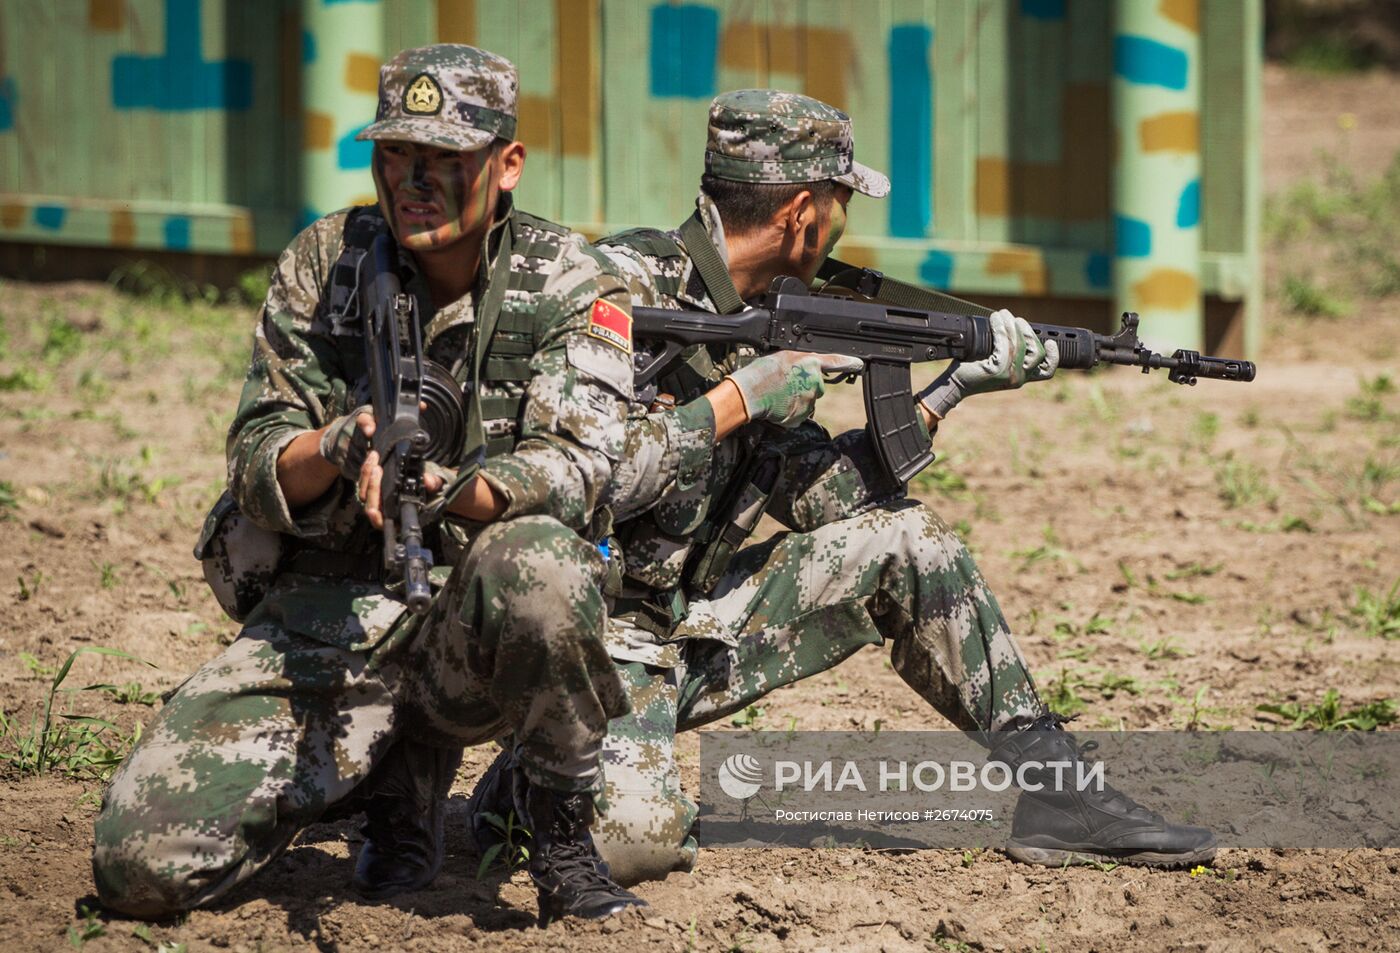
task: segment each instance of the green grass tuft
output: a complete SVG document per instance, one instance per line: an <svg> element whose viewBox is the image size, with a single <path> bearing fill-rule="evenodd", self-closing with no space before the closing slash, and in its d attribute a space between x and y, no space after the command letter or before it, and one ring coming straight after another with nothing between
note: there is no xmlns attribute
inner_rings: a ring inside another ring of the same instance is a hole
<svg viewBox="0 0 1400 953"><path fill-rule="evenodd" d="M1364 587L1358 587L1355 591L1355 600L1350 608L1351 615L1357 619L1365 636L1390 640L1400 638L1400 579L1396 579L1388 593L1374 592Z"/></svg>
<svg viewBox="0 0 1400 953"><path fill-rule="evenodd" d="M1351 311L1351 306L1344 300L1310 278L1288 273L1284 278L1280 291L1285 305L1290 311L1304 316L1337 319L1347 316Z"/></svg>
<svg viewBox="0 0 1400 953"><path fill-rule="evenodd" d="M1373 731L1378 727L1394 724L1397 718L1397 705L1394 699L1382 699L1366 703L1348 710L1343 711L1339 692L1331 687L1319 702L1310 705L1294 702L1256 705L1256 711L1280 718L1292 730L1309 728L1324 731L1343 730Z"/></svg>
<svg viewBox="0 0 1400 953"><path fill-rule="evenodd" d="M121 650L99 646L84 646L71 653L52 676L46 696L42 718L35 716L28 726L21 725L7 713L0 711L0 761L21 775L36 775L56 771L67 776L107 780L140 735L140 727L127 736L112 722L96 717L56 712L54 701L79 657L86 654L104 655L139 662L154 668L153 664ZM93 685L77 691L102 691L113 686ZM37 661L32 670L41 671Z"/></svg>

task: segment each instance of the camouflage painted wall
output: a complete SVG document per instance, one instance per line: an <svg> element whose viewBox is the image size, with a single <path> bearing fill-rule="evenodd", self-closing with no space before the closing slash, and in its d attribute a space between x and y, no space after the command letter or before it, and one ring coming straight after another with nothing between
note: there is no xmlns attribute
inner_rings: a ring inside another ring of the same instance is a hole
<svg viewBox="0 0 1400 953"><path fill-rule="evenodd" d="M530 208L596 233L631 224L671 225L688 212L701 168L706 102L723 89L770 84L827 99L854 115L859 158L891 174L895 192L890 202L856 201L843 254L908 278L968 292L1113 297L1116 254L1124 251L1114 183L1144 153L1127 145L1187 134L1184 129L1115 129L1116 87L1135 66L1114 12L1121 0L263 0L7 0L0 8L0 239L179 250L276 252L306 218L372 194L367 147L352 136L373 114L376 65L392 49L439 40L474 42L516 60L522 73L521 135L531 149L521 200ZM1188 58L1197 84L1199 282L1204 291L1244 299L1256 285L1259 0L1128 0L1174 30L1193 20L1199 42L1183 43L1183 34L1142 37Z"/></svg>

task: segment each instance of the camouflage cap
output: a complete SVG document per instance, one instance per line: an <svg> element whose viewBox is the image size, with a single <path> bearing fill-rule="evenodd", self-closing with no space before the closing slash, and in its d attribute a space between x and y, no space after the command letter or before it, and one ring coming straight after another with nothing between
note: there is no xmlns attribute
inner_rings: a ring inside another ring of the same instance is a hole
<svg viewBox="0 0 1400 953"><path fill-rule="evenodd" d="M458 150L473 150L487 145L496 138L513 139L515 135L518 74L515 65L498 55L466 45L440 44L401 51L380 69L378 109L375 121L355 138L362 140L400 140Z"/></svg>
<svg viewBox="0 0 1400 953"><path fill-rule="evenodd" d="M835 180L871 197L884 197L890 190L889 178L855 161L850 118L847 114L814 98L771 89L752 89L724 93L711 102L705 170L717 178L752 183L799 183Z"/></svg>

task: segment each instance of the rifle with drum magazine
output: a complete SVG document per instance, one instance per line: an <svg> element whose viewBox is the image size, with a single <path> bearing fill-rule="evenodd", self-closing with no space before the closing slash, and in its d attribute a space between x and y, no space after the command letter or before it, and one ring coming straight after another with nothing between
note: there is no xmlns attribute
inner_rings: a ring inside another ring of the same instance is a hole
<svg viewBox="0 0 1400 953"><path fill-rule="evenodd" d="M423 479L428 461L450 467L458 464L466 421L461 388L446 368L424 357L416 298L403 292L397 269L397 249L390 235L378 235L369 249L368 300L364 339L375 427L372 443L383 469L380 506L383 515L384 567L389 585L402 581L409 610L425 613L432 601L428 575L433 565L433 554L425 544L420 514L426 502Z"/></svg>

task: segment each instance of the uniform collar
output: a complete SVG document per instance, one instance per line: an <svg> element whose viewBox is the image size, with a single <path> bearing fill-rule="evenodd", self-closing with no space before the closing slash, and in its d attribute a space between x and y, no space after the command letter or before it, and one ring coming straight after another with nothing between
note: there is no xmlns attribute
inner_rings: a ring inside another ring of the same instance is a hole
<svg viewBox="0 0 1400 953"><path fill-rule="evenodd" d="M708 194L702 190L697 194L696 207L698 212L710 235L711 240L726 266L730 264L724 228L719 210L713 200Z"/></svg>

